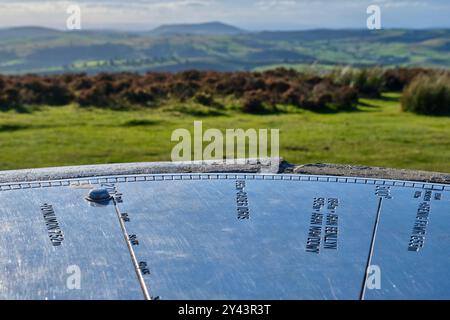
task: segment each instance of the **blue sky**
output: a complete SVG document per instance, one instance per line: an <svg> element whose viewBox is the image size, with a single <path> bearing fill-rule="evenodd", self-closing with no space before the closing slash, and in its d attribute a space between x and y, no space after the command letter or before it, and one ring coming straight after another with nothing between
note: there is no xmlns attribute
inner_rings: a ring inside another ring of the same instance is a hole
<svg viewBox="0 0 450 320"><path fill-rule="evenodd" d="M327 28L365 28L367 19L366 8L371 4L379 4L382 14L382 27L387 28L403 27L408 28L430 28L443 27L450 28L450 0L325 0L211 0L82 0L74 1L40 0L0 0L0 27L27 25L36 25L64 29L67 17L66 8L71 4L78 4L82 11L82 27L86 29L97 28L120 29L149 29L162 24L181 23L194 23L212 21L221 21L252 30L277 30Z"/></svg>

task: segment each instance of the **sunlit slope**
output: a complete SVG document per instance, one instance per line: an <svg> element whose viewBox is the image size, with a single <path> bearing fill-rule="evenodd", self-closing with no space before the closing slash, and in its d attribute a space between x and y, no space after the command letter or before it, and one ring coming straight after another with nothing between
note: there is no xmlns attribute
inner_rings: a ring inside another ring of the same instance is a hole
<svg viewBox="0 0 450 320"><path fill-rule="evenodd" d="M146 71L150 70L175 71L194 69L226 71L237 70L250 70L281 65L301 68L314 63L321 66L350 65L359 66L370 66L374 65L395 66L450 67L450 30L382 30L378 31L358 30L322 30L279 32L264 32L250 33L229 27L212 28L217 32L201 32L202 25L186 28L186 34L179 33L181 26L166 26L161 30L136 33L105 31L77 31L65 32L41 28L21 28L0 30L0 73L57 72Z"/></svg>
<svg viewBox="0 0 450 320"><path fill-rule="evenodd" d="M450 172L450 117L422 116L401 112L397 94L390 94L379 100L362 100L358 111L335 113L316 113L293 108L277 115L249 115L230 108L219 114L197 105L175 104L152 110L114 111L99 109L81 109L75 106L43 108L29 113L6 112L0 115L0 169L7 169L102 163L170 160L170 153L175 144L171 142L171 133L178 128L186 128L193 131L193 120L202 120L204 128L218 128L222 130L229 128L280 128L281 155L293 163L325 162L384 166L400 168L410 168Z"/></svg>

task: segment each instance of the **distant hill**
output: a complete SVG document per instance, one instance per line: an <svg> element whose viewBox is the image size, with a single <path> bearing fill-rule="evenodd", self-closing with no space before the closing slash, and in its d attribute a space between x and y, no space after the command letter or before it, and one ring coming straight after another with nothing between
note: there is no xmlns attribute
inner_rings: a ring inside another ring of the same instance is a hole
<svg viewBox="0 0 450 320"><path fill-rule="evenodd" d="M163 25L151 31L152 35L162 36L187 34L196 35L234 35L239 34L245 31L231 25L226 24L219 22L208 22L210 23L190 24L181 24Z"/></svg>
<svg viewBox="0 0 450 320"><path fill-rule="evenodd" d="M48 28L28 26L23 27L19 27L0 29L0 40L20 40L21 38L38 37L36 38L56 36L63 32L56 30Z"/></svg>
<svg viewBox="0 0 450 320"><path fill-rule="evenodd" d="M28 27L5 29L0 29L0 74L85 72L89 73L130 71L135 72L143 72L155 70L172 72L192 69L226 71L249 70L261 70L278 67L287 67L302 70L312 67L328 70L337 66L412 66L450 68L450 29L420 30L397 29L373 31L367 30L322 30L249 32L218 22L199 24L186 24L162 26L150 32L131 32L104 30L62 31L43 28Z"/></svg>

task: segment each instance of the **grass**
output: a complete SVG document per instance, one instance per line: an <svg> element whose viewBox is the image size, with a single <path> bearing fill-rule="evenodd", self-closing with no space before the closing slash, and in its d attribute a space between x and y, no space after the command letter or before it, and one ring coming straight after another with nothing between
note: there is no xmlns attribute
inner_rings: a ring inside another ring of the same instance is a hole
<svg viewBox="0 0 450 320"><path fill-rule="evenodd" d="M204 129L217 128L224 130L228 128L280 128L281 155L291 163L303 163L320 162L368 165L450 172L450 118L423 116L402 112L400 107L398 94L385 94L381 100L362 99L358 111L343 113L316 113L288 108L289 112L263 116L243 114L234 109L225 109L222 114L189 114L185 107L177 111L176 107L147 110L116 111L99 109L82 109L72 105L63 107L43 107L30 113L0 112L0 170L54 166L147 161L168 161L174 144L170 141L172 130L179 128L186 128L193 131L193 120L202 120Z"/></svg>

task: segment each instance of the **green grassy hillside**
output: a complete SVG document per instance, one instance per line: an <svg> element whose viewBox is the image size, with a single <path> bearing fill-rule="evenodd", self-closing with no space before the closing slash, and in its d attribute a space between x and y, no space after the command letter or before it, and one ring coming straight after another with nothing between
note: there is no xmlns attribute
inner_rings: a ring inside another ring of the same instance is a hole
<svg viewBox="0 0 450 320"><path fill-rule="evenodd" d="M273 115L247 115L229 107L222 114L213 116L203 107L179 103L152 110L144 109L117 111L101 109L82 109L75 106L57 107L43 107L30 113L2 112L0 120L0 170L8 169L101 163L170 160L170 152L174 145L170 140L172 130L179 128L192 129L194 120L203 120L205 128L280 128L281 155L293 163L326 162L384 166L450 172L450 118L422 116L401 112L397 94L387 94L378 100L362 99L357 111L345 113L315 113L294 108L286 108L284 113Z"/></svg>
<svg viewBox="0 0 450 320"><path fill-rule="evenodd" d="M173 33L174 28L178 33L183 26L168 26L154 31L136 33L105 31L83 31L65 32L40 28L21 28L0 30L0 73L36 73L67 72L136 71L176 71L192 69L225 71L252 70L283 65L303 69L313 64L324 69L338 65L369 66L377 65L386 66L413 66L450 68L450 30L324 30L272 32L241 32L233 29L219 32L223 27L214 35L214 29L201 33L201 25L186 28L187 32L193 28L192 34Z"/></svg>

